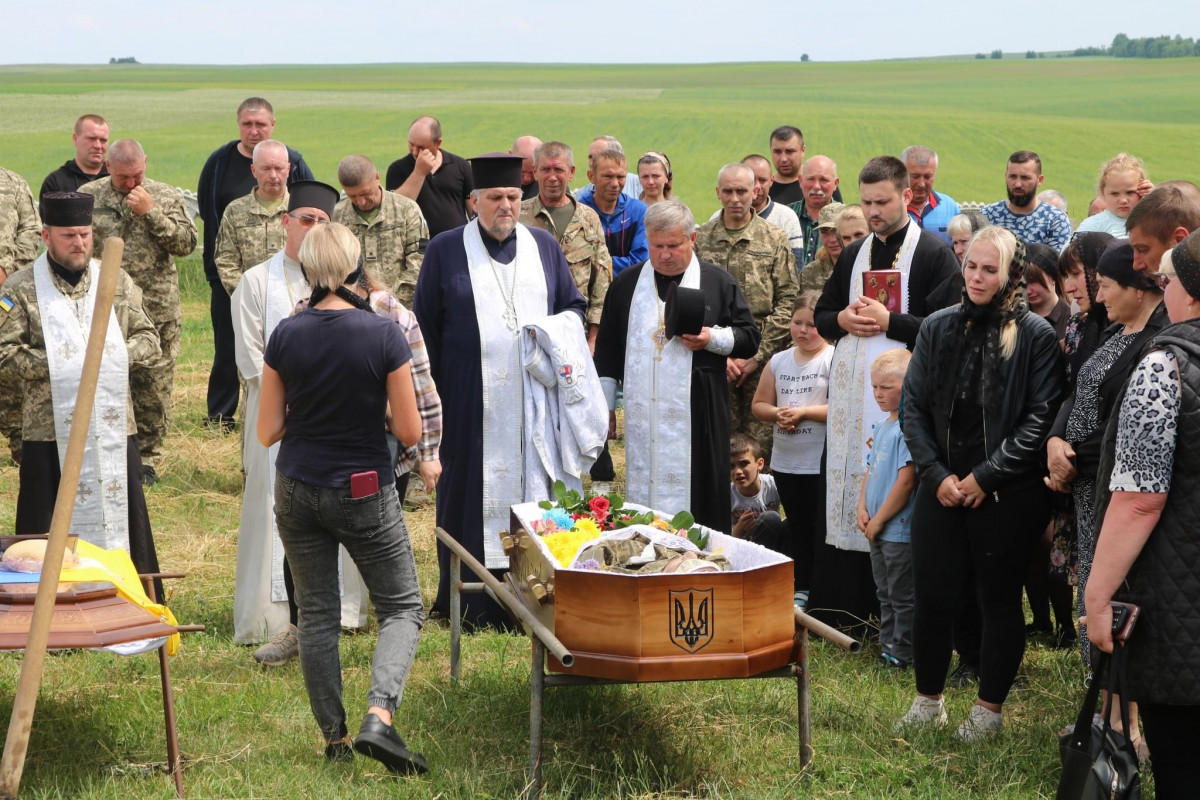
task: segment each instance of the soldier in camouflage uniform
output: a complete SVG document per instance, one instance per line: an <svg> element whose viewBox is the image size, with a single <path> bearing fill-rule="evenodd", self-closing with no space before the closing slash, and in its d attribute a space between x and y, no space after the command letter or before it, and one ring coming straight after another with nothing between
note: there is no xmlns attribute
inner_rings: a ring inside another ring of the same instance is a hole
<svg viewBox="0 0 1200 800"><path fill-rule="evenodd" d="M412 306L417 278L429 237L428 229L420 208L414 200L394 192L385 192L374 164L364 155L351 155L343 159L338 168L338 179L347 196L336 205L331 221L340 223L351 229L360 241L365 268L408 309Z"/></svg>
<svg viewBox="0 0 1200 800"><path fill-rule="evenodd" d="M822 292L832 272L842 248L836 224L838 216L845 207L843 203L831 202L819 211L816 231L821 240L821 246L817 249L815 258L804 266L799 275L799 285L801 291L813 290Z"/></svg>
<svg viewBox="0 0 1200 800"><path fill-rule="evenodd" d="M732 275L746 296L753 317L761 332L761 345L752 359L728 359L727 373L731 389L732 431L747 433L759 440L764 456L769 459L773 437L771 424L754 419L751 408L762 365L775 354L789 346L791 310L798 293L794 256L784 231L757 216L753 209L754 172L744 164L737 163L724 166L718 176L717 196L723 207L721 216L699 227L695 243L696 258L722 267Z"/></svg>
<svg viewBox="0 0 1200 800"><path fill-rule="evenodd" d="M19 269L33 261L37 254L41 225L36 205L27 182L16 173L0 167L0 284ZM15 379L6 371L0 370L0 435L7 437L13 460L19 464L21 459L21 382Z"/></svg>
<svg viewBox="0 0 1200 800"><path fill-rule="evenodd" d="M230 203L223 212L218 233L214 262L219 276L227 292L231 295L245 271L269 258L284 247L285 239L282 218L288 204L288 178L290 167L286 145L276 140L269 139L259 142L253 149L251 171L258 185L249 194Z"/></svg>
<svg viewBox="0 0 1200 800"><path fill-rule="evenodd" d="M13 375L23 384L22 423L25 448L16 513L16 533L43 533L49 529L61 466L57 445L50 367L47 357L43 320L35 282L35 269L47 269L53 288L74 301L86 299L99 266L92 259L91 198L77 193L47 193L43 199L48 223L40 237L49 249L33 265L20 271L0 287L0 371ZM127 273L119 272L112 309L126 343L129 366L151 364L159 355L158 335L142 304L142 293ZM132 402L128 402L123 429L128 437L128 464L129 548L136 567L143 572L158 571L140 479Z"/></svg>
<svg viewBox="0 0 1200 800"><path fill-rule="evenodd" d="M594 351L594 344L603 308L604 298L612 279L612 261L605 242L602 223L594 210L575 201L568 188L575 171L572 151L566 144L551 141L541 144L534 151L534 168L539 194L522 202L520 222L528 226L540 228L552 234L562 248L578 290L587 303L586 317L588 346Z"/></svg>
<svg viewBox="0 0 1200 800"><path fill-rule="evenodd" d="M137 424L144 483L150 485L157 481L157 465L166 433L176 361L179 351L182 313L175 257L191 254L197 243L197 229L187 212L180 193L174 187L145 178L146 157L140 143L127 138L110 146L107 165L110 176L84 185L79 191L95 195L93 230L97 242L114 235L123 238L125 245L123 267L142 291L144 308L158 330L162 354L150 364L131 372L131 393Z"/></svg>

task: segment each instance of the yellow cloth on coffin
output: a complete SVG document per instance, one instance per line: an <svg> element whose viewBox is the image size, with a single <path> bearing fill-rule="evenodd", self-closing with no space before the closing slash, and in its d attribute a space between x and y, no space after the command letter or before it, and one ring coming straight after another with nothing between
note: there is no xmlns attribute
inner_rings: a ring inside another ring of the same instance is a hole
<svg viewBox="0 0 1200 800"><path fill-rule="evenodd" d="M152 614L168 625L174 626L178 624L171 611L164 605L152 602L145 593L142 583L128 553L121 549L106 550L80 539L76 543L75 553L78 558L91 560L98 565L72 569L63 569L60 574L60 582L109 582L115 586L119 595ZM175 655L179 648L180 636L177 632L169 637L166 645L168 655Z"/></svg>

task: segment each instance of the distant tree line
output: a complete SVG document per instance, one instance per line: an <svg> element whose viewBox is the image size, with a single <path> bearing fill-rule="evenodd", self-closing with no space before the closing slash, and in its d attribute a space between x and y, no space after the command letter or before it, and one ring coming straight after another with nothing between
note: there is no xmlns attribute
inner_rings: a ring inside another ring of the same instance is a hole
<svg viewBox="0 0 1200 800"><path fill-rule="evenodd" d="M1073 52L1073 56L1090 56L1103 55L1127 58L1163 58L1200 56L1200 41L1194 40L1190 37L1184 38L1179 35L1169 36L1130 38L1125 33L1119 33L1114 38L1110 47L1096 47L1078 48Z"/></svg>
<svg viewBox="0 0 1200 800"><path fill-rule="evenodd" d="M135 64L139 63L135 57L130 56L128 57L110 57L109 64Z"/></svg>

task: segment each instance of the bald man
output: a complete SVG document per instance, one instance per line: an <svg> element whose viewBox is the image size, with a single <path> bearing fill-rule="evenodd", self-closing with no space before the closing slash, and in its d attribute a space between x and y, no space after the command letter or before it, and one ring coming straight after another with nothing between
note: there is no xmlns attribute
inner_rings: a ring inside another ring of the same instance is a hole
<svg viewBox="0 0 1200 800"><path fill-rule="evenodd" d="M517 138L510 149L508 154L520 156L523 160L522 167L522 200L528 200L538 195L538 186L535 173L534 156L535 151L543 142L535 136L526 135Z"/></svg>
<svg viewBox="0 0 1200 800"><path fill-rule="evenodd" d="M288 181L290 166L287 146L275 139L265 139L254 146L251 170L257 184L250 193L230 203L223 213L217 238L216 269L225 289L231 297L243 274L252 267L265 261L273 254L283 248L285 235L281 220L288 204Z"/></svg>
<svg viewBox="0 0 1200 800"><path fill-rule="evenodd" d="M797 215L803 228L805 257L802 262L806 264L815 259L815 254L820 242L817 233L817 227L820 211L825 206L834 201L839 182L836 164L829 158L823 155L816 155L804 162L801 171L800 182L804 197L802 201L791 203L790 207Z"/></svg>
<svg viewBox="0 0 1200 800"><path fill-rule="evenodd" d="M422 115L411 123L408 136L409 155L395 161L389 167L386 174L386 188L416 201L425 219L431 237L464 224L474 212L474 202L471 196L474 185L470 166L464 159L442 148L442 126L436 118Z"/></svg>

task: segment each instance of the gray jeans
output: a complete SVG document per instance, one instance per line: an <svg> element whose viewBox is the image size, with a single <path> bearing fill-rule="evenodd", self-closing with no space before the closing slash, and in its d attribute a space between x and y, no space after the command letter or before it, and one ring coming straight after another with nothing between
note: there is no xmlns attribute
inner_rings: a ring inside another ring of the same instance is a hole
<svg viewBox="0 0 1200 800"><path fill-rule="evenodd" d="M872 571L877 589L881 617L880 640L882 651L907 664L912 662L913 624L915 601L915 587L913 573L911 544L907 542L876 541L870 543L870 556Z"/></svg>
<svg viewBox="0 0 1200 800"><path fill-rule="evenodd" d="M293 576L299 613L300 662L312 711L326 740L337 740L347 735L339 648L340 624L340 602L337 569L339 544L344 545L356 564L369 591L379 626L367 704L394 711L400 702L416 649L424 616L413 553L396 492L390 484L368 497L351 500L348 488L333 489L305 484L278 473L275 485L275 513L279 533Z"/></svg>

